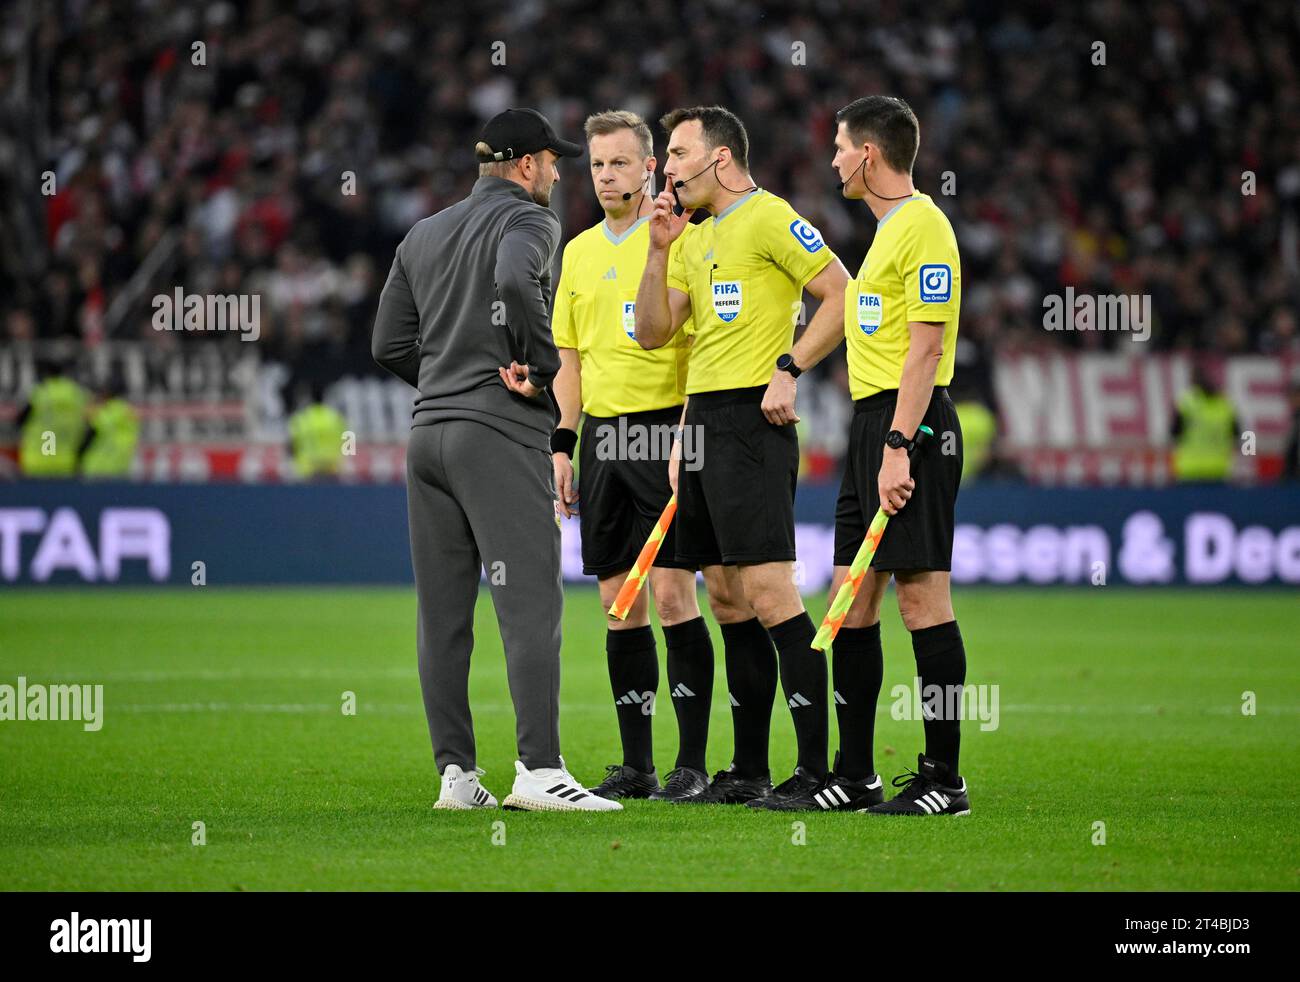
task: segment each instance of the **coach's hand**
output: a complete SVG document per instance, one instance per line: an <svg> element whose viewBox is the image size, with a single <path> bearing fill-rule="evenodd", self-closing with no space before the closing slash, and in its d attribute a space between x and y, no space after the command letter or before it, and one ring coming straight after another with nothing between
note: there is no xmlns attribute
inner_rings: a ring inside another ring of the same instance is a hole
<svg viewBox="0 0 1300 982"><path fill-rule="evenodd" d="M887 515L892 517L903 508L912 495L916 483L910 476L910 460L905 449L901 448L896 449L885 447L883 460L878 479L878 488L881 507Z"/></svg>
<svg viewBox="0 0 1300 982"><path fill-rule="evenodd" d="M655 198L649 224L649 231L651 246L656 249L666 250L682 233L694 212L694 208L685 210L681 216L675 216L672 211L676 203L672 191L666 189Z"/></svg>
<svg viewBox="0 0 1300 982"><path fill-rule="evenodd" d="M527 398L534 398L541 394L542 390L528 381L529 365L520 365L512 361L508 369L504 367L499 368L499 374L503 382L509 390Z"/></svg>
<svg viewBox="0 0 1300 982"><path fill-rule="evenodd" d="M778 369L774 373L765 392L760 408L768 422L777 425L785 425L799 422L800 419L795 412L795 403L797 382L789 373Z"/></svg>
<svg viewBox="0 0 1300 982"><path fill-rule="evenodd" d="M560 511L565 518L572 518L576 512L572 511L570 507L578 502L578 493L574 486L574 470L570 456L565 453L552 453L555 482L557 490Z"/></svg>

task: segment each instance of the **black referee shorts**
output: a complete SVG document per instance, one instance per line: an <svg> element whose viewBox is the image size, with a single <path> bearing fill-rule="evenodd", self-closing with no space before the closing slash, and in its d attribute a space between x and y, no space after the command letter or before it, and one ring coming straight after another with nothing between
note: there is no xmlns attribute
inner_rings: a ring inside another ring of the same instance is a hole
<svg viewBox="0 0 1300 982"><path fill-rule="evenodd" d="M584 574L605 578L630 569L672 494L667 473L671 431L681 420L681 406L608 418L587 416L582 426L579 454L578 505ZM653 565L671 568L695 568L679 561L674 554L677 522L672 523Z"/></svg>
<svg viewBox="0 0 1300 982"><path fill-rule="evenodd" d="M950 571L955 527L954 513L963 462L962 434L955 407L945 387L936 387L922 422L935 433L911 458L911 475L915 482L912 496L901 511L891 518L870 567L878 571ZM883 459L885 438L891 429L898 390L887 390L855 402L846 464L836 508L834 563L839 566L850 565L880 504L878 478ZM945 446L954 452L945 455Z"/></svg>
<svg viewBox="0 0 1300 982"><path fill-rule="evenodd" d="M686 425L692 428L700 468L692 469L684 459L678 473L677 554L678 560L698 566L795 560L794 501L799 462L798 440L794 425L778 426L768 423L760 408L766 386L692 394L687 403Z"/></svg>

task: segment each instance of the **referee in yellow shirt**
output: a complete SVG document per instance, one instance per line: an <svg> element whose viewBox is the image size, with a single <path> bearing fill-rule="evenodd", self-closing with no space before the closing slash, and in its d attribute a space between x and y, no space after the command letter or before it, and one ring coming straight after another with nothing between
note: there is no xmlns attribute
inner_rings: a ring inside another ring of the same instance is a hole
<svg viewBox="0 0 1300 982"><path fill-rule="evenodd" d="M636 339L648 349L663 346L693 317L695 336L690 355L682 453L691 437L703 460L670 469L679 492L677 558L702 566L712 609L722 631L736 745L731 768L716 775L708 791L691 801L769 806L817 787L827 776L827 677L825 657L810 648L816 629L805 611L792 573L795 556L793 505L799 458L794 401L801 364L790 350L804 288L821 301L806 334L840 334L847 272L813 227L780 198L755 186L749 175L748 138L741 120L722 106L675 109L660 121L670 136L664 173L673 188L657 197L649 226L649 248L635 309ZM778 669L798 741L798 765L792 778L771 789L768 743ZM711 217L693 229L676 251L671 249L697 208L707 209ZM683 214L672 214L679 198Z"/></svg>
<svg viewBox="0 0 1300 982"><path fill-rule="evenodd" d="M602 603L607 612L638 553L669 499L668 460L672 434L681 417L691 325L689 320L658 350L646 351L634 339L636 293L646 258L655 162L651 130L639 116L625 110L590 115L585 124L593 186L605 216L600 223L574 237L565 248L551 326L562 365L553 386L562 416L551 445L560 510L567 517L579 512L584 573L598 577ZM676 522L662 544L648 583L665 634L668 680L679 727L679 751L675 766L661 789L652 756L652 720L659 680L655 637L649 621L647 590L640 594L625 620L607 620L606 654L623 752L622 764L608 766L606 779L591 793L611 800L648 797L676 802L708 787L705 757L714 669L711 639L697 602L694 564L675 559ZM580 508L572 460L580 416Z"/></svg>
<svg viewBox="0 0 1300 982"><path fill-rule="evenodd" d="M818 797L820 806L909 815L966 814L971 806L959 768L959 692L966 675L965 649L952 607L950 581L955 505L963 463L962 432L947 386L952 379L961 295L960 256L951 224L929 196L916 191L911 176L919 141L919 125L910 107L900 98L870 95L838 111L834 160L844 197L865 202L877 221L875 237L856 278L847 286L844 323L851 393L855 404L844 476L836 510L834 596L879 506L892 516L872 563L872 569L833 644L833 682L840 734L840 751L832 779ZM879 607L892 574L900 612L911 637L923 702L925 748L916 769L893 781L903 789L890 801L879 803L873 759L875 711L883 676ZM924 422L936 436L909 460L910 443Z"/></svg>

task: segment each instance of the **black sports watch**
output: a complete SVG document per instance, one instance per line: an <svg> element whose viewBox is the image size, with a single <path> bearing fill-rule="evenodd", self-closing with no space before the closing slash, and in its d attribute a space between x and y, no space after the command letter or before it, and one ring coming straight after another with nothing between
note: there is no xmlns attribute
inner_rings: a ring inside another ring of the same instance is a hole
<svg viewBox="0 0 1300 982"><path fill-rule="evenodd" d="M902 432L897 430L891 430L887 435L885 439L885 444L892 449L906 448L909 456L915 445L915 439L910 440L904 436Z"/></svg>
<svg viewBox="0 0 1300 982"><path fill-rule="evenodd" d="M786 372L796 379L802 374L802 370L795 363L791 354L787 353L780 356L776 362L776 368Z"/></svg>

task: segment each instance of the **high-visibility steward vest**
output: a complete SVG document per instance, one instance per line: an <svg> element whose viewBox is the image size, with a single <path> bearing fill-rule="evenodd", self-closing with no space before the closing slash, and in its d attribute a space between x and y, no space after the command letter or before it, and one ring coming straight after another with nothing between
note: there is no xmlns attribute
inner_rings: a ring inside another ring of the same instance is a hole
<svg viewBox="0 0 1300 982"><path fill-rule="evenodd" d="M1222 395L1207 393L1193 386L1185 392L1179 402L1178 408L1182 421L1182 429L1175 443L1173 455L1173 472L1178 481L1223 481L1231 475L1233 457L1237 446L1237 436L1234 430L1234 412L1231 402Z"/></svg>
<svg viewBox="0 0 1300 982"><path fill-rule="evenodd" d="M975 476L985 469L989 461L996 437L997 425L995 415L984 403L976 400L958 402L956 408L962 434L963 454L962 483Z"/></svg>
<svg viewBox="0 0 1300 982"><path fill-rule="evenodd" d="M319 403L302 408L291 417L289 426L296 469L301 476L308 477L323 474L336 474L341 466L343 434L347 427L346 421L338 411L325 404Z"/></svg>
<svg viewBox="0 0 1300 982"><path fill-rule="evenodd" d="M31 412L24 424L20 442L19 455L20 468L25 475L35 477L71 477L76 475L79 450L86 431L85 411L88 400L87 392L73 380L57 375L41 383L32 390L30 397Z"/></svg>
<svg viewBox="0 0 1300 982"><path fill-rule="evenodd" d="M128 402L119 398L111 398L91 413L91 423L94 434L81 462L82 474L87 477L125 477L130 475L138 443L140 426L137 414Z"/></svg>

